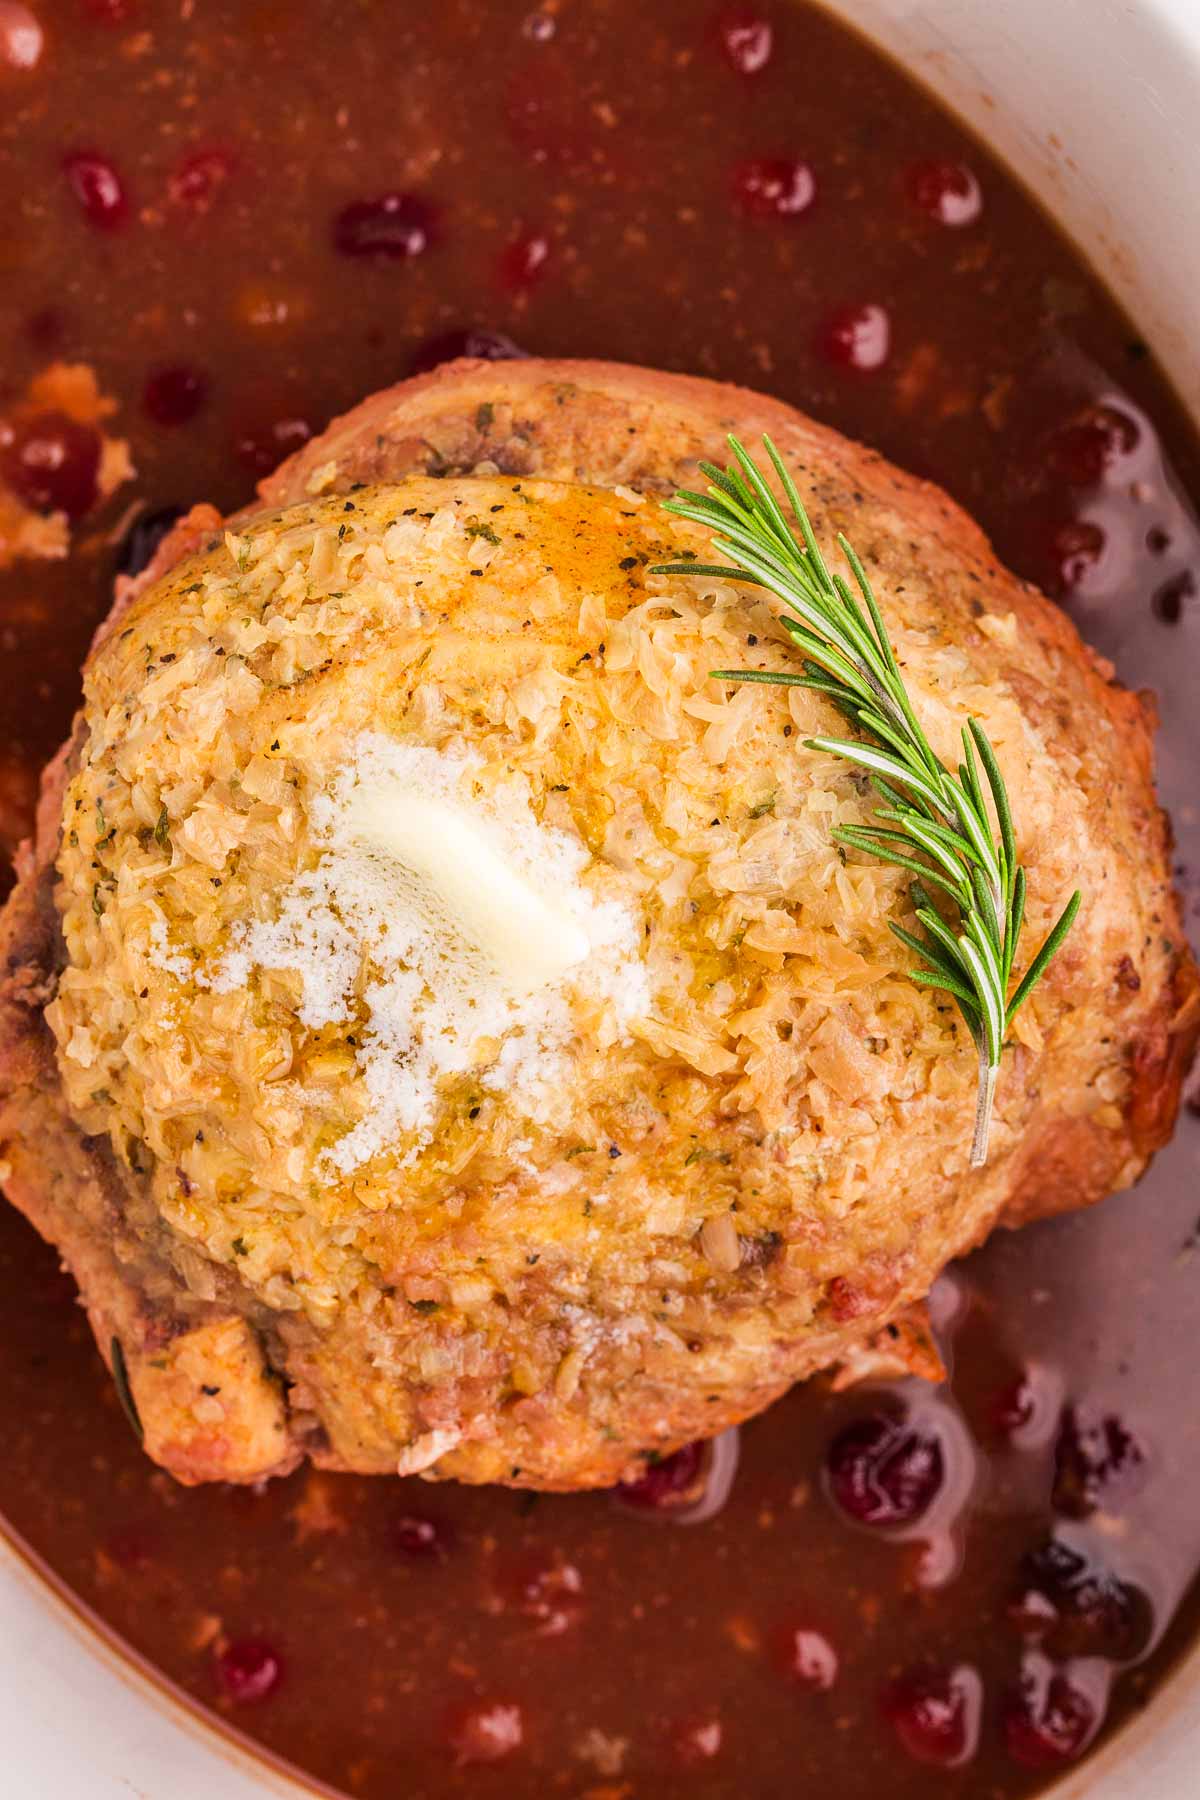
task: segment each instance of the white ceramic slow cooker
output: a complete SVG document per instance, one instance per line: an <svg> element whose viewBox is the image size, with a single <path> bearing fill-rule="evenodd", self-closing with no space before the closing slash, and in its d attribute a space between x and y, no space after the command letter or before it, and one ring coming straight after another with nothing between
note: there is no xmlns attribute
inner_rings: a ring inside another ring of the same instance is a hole
<svg viewBox="0 0 1200 1800"><path fill-rule="evenodd" d="M1200 0L828 0L834 9L876 39L967 120L1043 199L1135 316L1192 410L1200 418ZM15 1800L251 1800L316 1794L229 1742L104 1643L0 1540L0 1793ZM1143 1715L1100 1755L1053 1790L1061 1800L1200 1800L1200 1652L1195 1652Z"/></svg>

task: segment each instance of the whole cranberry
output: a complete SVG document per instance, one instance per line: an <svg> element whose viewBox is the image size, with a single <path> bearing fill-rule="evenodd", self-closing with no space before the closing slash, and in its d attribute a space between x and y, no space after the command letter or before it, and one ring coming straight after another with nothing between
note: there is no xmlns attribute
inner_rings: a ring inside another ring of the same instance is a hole
<svg viewBox="0 0 1200 1800"><path fill-rule="evenodd" d="M731 68L738 74L747 77L759 74L768 64L772 56L774 35L770 20L762 13L746 7L734 6L721 11L716 20L716 31L722 51Z"/></svg>
<svg viewBox="0 0 1200 1800"><path fill-rule="evenodd" d="M956 1767L971 1759L977 1747L982 1706L982 1683L975 1669L961 1664L951 1669L924 1667L908 1671L887 1686L882 1697L882 1709L904 1750L916 1761L942 1767Z"/></svg>
<svg viewBox="0 0 1200 1800"><path fill-rule="evenodd" d="M883 307L873 303L842 307L826 321L820 336L820 346L826 359L835 365L864 373L878 370L886 363L890 350L891 332L889 315Z"/></svg>
<svg viewBox="0 0 1200 1800"><path fill-rule="evenodd" d="M815 177L807 164L797 159L775 157L751 159L737 166L733 172L731 186L735 208L746 217L759 220L796 218L806 212L814 202L816 195Z"/></svg>
<svg viewBox="0 0 1200 1800"><path fill-rule="evenodd" d="M541 232L531 232L522 235L507 245L501 254L498 264L498 278L501 286L513 292L528 290L537 284L545 275L552 256L552 247L550 238Z"/></svg>
<svg viewBox="0 0 1200 1800"><path fill-rule="evenodd" d="M215 1668L218 1685L226 1697L238 1705L254 1704L267 1698L278 1686L283 1674L283 1666L278 1651L260 1639L244 1639L231 1641L217 1656Z"/></svg>
<svg viewBox="0 0 1200 1800"><path fill-rule="evenodd" d="M1015 1377L994 1396L990 1410L993 1434L1002 1439L1015 1439L1024 1434L1035 1420L1037 1407L1035 1390L1027 1374L1023 1373Z"/></svg>
<svg viewBox="0 0 1200 1800"><path fill-rule="evenodd" d="M824 1634L810 1627L790 1627L777 1635L775 1660L781 1671L798 1685L812 1692L829 1692L835 1684L839 1669L839 1658L833 1645Z"/></svg>
<svg viewBox="0 0 1200 1800"><path fill-rule="evenodd" d="M1106 547L1105 531L1091 520L1072 520L1061 526L1053 534L1049 544L1053 583L1060 594L1068 594L1087 586L1102 564Z"/></svg>
<svg viewBox="0 0 1200 1800"><path fill-rule="evenodd" d="M667 1512L692 1502L702 1479L703 1445L696 1441L651 1464L642 1476L632 1481L619 1484L613 1492L622 1505L638 1510Z"/></svg>
<svg viewBox="0 0 1200 1800"><path fill-rule="evenodd" d="M1196 576L1189 568L1157 587L1152 597L1152 608L1155 616L1164 623L1172 625L1178 624L1182 618L1186 607L1195 599L1200 589Z"/></svg>
<svg viewBox="0 0 1200 1800"><path fill-rule="evenodd" d="M85 218L95 228L108 231L117 229L126 221L129 208L127 195L120 175L112 161L94 151L81 149L71 152L63 159L62 168L72 192Z"/></svg>
<svg viewBox="0 0 1200 1800"><path fill-rule="evenodd" d="M479 1701L457 1709L446 1723L446 1737L459 1766L498 1762L522 1747L524 1736L523 1714L519 1705L498 1701Z"/></svg>
<svg viewBox="0 0 1200 1800"><path fill-rule="evenodd" d="M23 420L0 435L0 477L26 506L40 512L63 511L72 519L84 516L96 502L101 443L98 431L64 413L51 409Z"/></svg>
<svg viewBox="0 0 1200 1800"><path fill-rule="evenodd" d="M117 572L130 577L137 576L148 566L161 542L183 513L182 508L172 506L159 509L140 515L129 528L118 552L117 561Z"/></svg>
<svg viewBox="0 0 1200 1800"><path fill-rule="evenodd" d="M409 1560L441 1563L447 1559L454 1547L455 1535L448 1522L422 1514L402 1514L391 1523L390 1536L394 1547Z"/></svg>
<svg viewBox="0 0 1200 1800"><path fill-rule="evenodd" d="M1009 1607L1009 1617L1026 1640L1042 1644L1055 1658L1100 1657L1122 1663L1142 1653L1153 1632L1153 1613L1148 1597L1138 1588L1125 1582L1078 1547L1054 1535L1022 1559L1017 1592Z"/></svg>
<svg viewBox="0 0 1200 1800"><path fill-rule="evenodd" d="M1050 1364L1030 1363L993 1392L984 1403L981 1427L995 1444L1024 1451L1039 1450L1052 1439L1056 1431L1061 1408L1062 1382L1059 1372Z"/></svg>
<svg viewBox="0 0 1200 1800"><path fill-rule="evenodd" d="M314 435L312 424L299 414L272 419L267 423L249 426L236 435L234 447L238 460L253 473L261 476L271 473L288 457L303 447Z"/></svg>
<svg viewBox="0 0 1200 1800"><path fill-rule="evenodd" d="M1068 1517L1082 1519L1113 1499L1137 1490L1145 1476L1147 1456L1144 1446L1117 1416L1093 1414L1071 1405L1064 1410L1055 1449L1055 1468L1052 1497L1056 1511Z"/></svg>
<svg viewBox="0 0 1200 1800"><path fill-rule="evenodd" d="M391 192L377 198L348 204L334 218L332 233L334 246L340 253L354 258L387 261L411 260L423 254L436 240L440 222L437 210L429 200L419 195L405 192Z"/></svg>
<svg viewBox="0 0 1200 1800"><path fill-rule="evenodd" d="M81 10L88 16L100 23L108 25L120 25L129 21L135 14L137 7L137 0L80 0Z"/></svg>
<svg viewBox="0 0 1200 1800"><path fill-rule="evenodd" d="M203 373L185 365L169 365L152 371L144 384L142 398L143 411L158 425L168 428L175 428L190 422L202 408L208 393L208 379Z"/></svg>
<svg viewBox="0 0 1200 1800"><path fill-rule="evenodd" d="M197 214L208 213L233 174L234 160L230 152L218 147L200 147L188 151L176 165L168 179L167 190L170 201L176 206Z"/></svg>
<svg viewBox="0 0 1200 1800"><path fill-rule="evenodd" d="M833 1441L827 1455L826 1473L831 1496L842 1511L858 1523L873 1527L905 1526L919 1520L926 1513L944 1484L944 1452L939 1436L917 1424L879 1414L849 1424Z"/></svg>
<svg viewBox="0 0 1200 1800"><path fill-rule="evenodd" d="M915 205L939 223L952 228L962 228L975 222L982 212L982 194L978 180L967 166L956 161L931 159L913 163L907 172L906 186Z"/></svg>
<svg viewBox="0 0 1200 1800"><path fill-rule="evenodd" d="M1043 1772L1063 1767L1078 1758L1090 1742L1099 1724L1098 1712L1089 1697L1060 1672L1042 1676L1028 1675L1006 1697L1000 1714L1004 1739L1010 1758L1024 1768Z"/></svg>
<svg viewBox="0 0 1200 1800"><path fill-rule="evenodd" d="M426 372L446 362L462 358L486 360L505 360L524 359L528 354L505 335L482 328L473 327L441 334L422 343L410 357L409 372L413 374Z"/></svg>
<svg viewBox="0 0 1200 1800"><path fill-rule="evenodd" d="M1074 486L1089 487L1098 485L1136 451L1143 435L1137 421L1118 407L1099 403L1085 409L1055 431L1049 441L1049 458L1053 471Z"/></svg>

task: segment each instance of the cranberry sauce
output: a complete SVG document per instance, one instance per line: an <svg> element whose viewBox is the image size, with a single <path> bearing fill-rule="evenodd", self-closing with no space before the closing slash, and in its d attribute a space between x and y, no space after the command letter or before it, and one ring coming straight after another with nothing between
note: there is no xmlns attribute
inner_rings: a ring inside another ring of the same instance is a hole
<svg viewBox="0 0 1200 1800"><path fill-rule="evenodd" d="M141 569L181 506L244 503L256 480L366 392L452 356L595 355L705 373L777 392L947 486L982 520L1006 560L1051 591L1128 681L1158 691L1163 792L1174 813L1188 906L1200 906L1196 685L1200 662L1200 453L1141 341L1070 248L978 145L864 44L809 6L693 0L462 0L359 9L325 0L0 0L0 482L36 523L67 532L64 558L0 559L0 840L11 848L30 821L36 769L63 736L78 690L78 664L117 573ZM735 1435L678 1453L614 1494L552 1497L302 1473L257 1492L179 1488L140 1455L55 1256L0 1207L0 1511L67 1587L195 1700L340 1790L369 1799L553 1792L599 1800L748 1800L812 1791L868 1800L1035 1793L1141 1705L1192 1634L1200 1550L1200 1382L1186 1353L1200 1335L1199 1120L1191 1115L1137 1193L991 1245L939 1285L936 1312L952 1379L937 1391L909 1381L840 1392L816 1379ZM111 410L72 407L60 365L86 365Z"/></svg>

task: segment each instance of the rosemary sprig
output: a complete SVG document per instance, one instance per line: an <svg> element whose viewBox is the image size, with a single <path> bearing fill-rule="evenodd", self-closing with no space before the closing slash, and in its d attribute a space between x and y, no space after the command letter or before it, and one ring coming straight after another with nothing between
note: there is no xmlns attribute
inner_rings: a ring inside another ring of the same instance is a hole
<svg viewBox="0 0 1200 1800"><path fill-rule="evenodd" d="M910 970L914 982L952 995L977 1045L980 1078L970 1164L985 1163L994 1093L1007 1031L1071 928L1082 898L1075 892L1010 995L1009 990L1025 913L1026 876L1018 861L1008 793L994 752L980 721L970 717L962 732L963 759L954 773L935 755L915 712L868 577L844 534L837 539L858 591L827 565L793 481L770 438L762 440L796 524L790 524L763 472L736 437L729 436L735 462L724 471L706 462L700 465L711 484L706 495L680 489L665 510L712 530L714 547L729 563L678 562L659 566L653 573L709 576L763 587L785 604L780 624L803 655L803 673L717 669L715 679L809 688L827 696L862 737L819 736L806 745L865 768L880 799L874 823L836 828L835 840L911 872L911 894L923 937L891 922L890 929L923 965ZM951 910L956 931L933 902L931 887ZM990 795L998 833L988 813Z"/></svg>
<svg viewBox="0 0 1200 1800"><path fill-rule="evenodd" d="M127 1419L139 1443L144 1440L144 1432L129 1379L127 1365L122 1345L118 1337L112 1336L110 1344L111 1371L118 1398Z"/></svg>

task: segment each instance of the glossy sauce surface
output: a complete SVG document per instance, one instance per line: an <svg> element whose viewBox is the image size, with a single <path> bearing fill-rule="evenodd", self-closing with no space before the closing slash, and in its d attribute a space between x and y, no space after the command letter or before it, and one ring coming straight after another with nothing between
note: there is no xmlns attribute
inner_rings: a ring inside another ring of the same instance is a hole
<svg viewBox="0 0 1200 1800"><path fill-rule="evenodd" d="M796 5L711 10L690 0L575 0L537 12L506 0L392 4L68 0L32 7L1 2L0 22L0 474L34 504L76 513L68 558L0 568L0 835L10 848L28 827L36 771L68 726L88 635L108 607L113 570L144 560L163 511L201 498L236 506L274 461L363 394L457 349L605 356L715 375L772 390L947 486L989 529L1005 559L1060 598L1129 682L1155 687L1163 717L1162 776L1193 909L1198 863L1195 686L1200 659L1200 454L1138 338L1075 255L982 151L894 69L818 12ZM954 1373L947 1390L802 1388L715 1453L666 1464L634 1495L555 1498L303 1473L258 1492L180 1489L140 1457L54 1256L12 1212L0 1213L0 1511L71 1589L184 1690L322 1779L363 1797L554 1793L606 1800L836 1791L848 1800L1006 1799L1033 1792L1140 1704L1189 1634L1200 1545L1200 1408L1183 1347L1200 1333L1199 1122L1188 1116L1147 1182L1091 1214L999 1240L942 1283L935 1306ZM98 505L95 432L29 405L29 386L55 361L87 363L116 407L103 429L127 441L138 474Z"/></svg>

